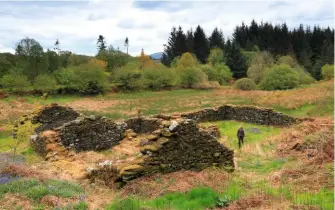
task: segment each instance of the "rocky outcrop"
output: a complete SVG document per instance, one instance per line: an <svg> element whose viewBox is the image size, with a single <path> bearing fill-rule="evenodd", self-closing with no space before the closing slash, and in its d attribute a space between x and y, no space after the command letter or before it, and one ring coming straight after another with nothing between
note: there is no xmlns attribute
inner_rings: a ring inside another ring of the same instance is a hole
<svg viewBox="0 0 335 210"><path fill-rule="evenodd" d="M273 109L256 107L254 106L242 106L228 105L224 105L216 108L210 108L201 110L196 112L187 113L180 115L184 118L192 119L198 122L220 121L223 120L234 120L264 125L281 126L288 126L295 123L299 120L293 117L274 111Z"/></svg>
<svg viewBox="0 0 335 210"><path fill-rule="evenodd" d="M116 145L123 139L126 128L126 124L112 121L104 117L99 117L92 116L88 117L80 117L75 120L66 123L62 126L56 129L59 134L62 144L67 148L72 149L77 152L83 151L94 150L103 150L108 149Z"/></svg>

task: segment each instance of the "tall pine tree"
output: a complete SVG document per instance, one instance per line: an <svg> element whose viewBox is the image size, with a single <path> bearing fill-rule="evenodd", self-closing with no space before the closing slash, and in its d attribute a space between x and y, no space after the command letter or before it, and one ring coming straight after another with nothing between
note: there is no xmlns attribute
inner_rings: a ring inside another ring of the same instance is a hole
<svg viewBox="0 0 335 210"><path fill-rule="evenodd" d="M191 53L191 54L194 53L194 37L192 27L191 29L187 31L186 38L187 51Z"/></svg>
<svg viewBox="0 0 335 210"><path fill-rule="evenodd" d="M210 50L208 40L205 33L203 29L198 25L194 33L194 52L198 60L203 64L207 62L207 59L209 55Z"/></svg>
<svg viewBox="0 0 335 210"><path fill-rule="evenodd" d="M105 37L103 35L99 35L97 41L97 47L99 51L101 51L106 50L107 46L106 45Z"/></svg>
<svg viewBox="0 0 335 210"><path fill-rule="evenodd" d="M212 33L210 37L209 38L209 43L210 49L215 48L219 48L223 49L224 47L224 39L223 34L221 30L218 30L218 28L215 28Z"/></svg>
<svg viewBox="0 0 335 210"><path fill-rule="evenodd" d="M183 31L180 25L178 28L178 31L176 33L175 52L174 58L176 56L180 56L184 53L187 52L187 45L186 36Z"/></svg>
<svg viewBox="0 0 335 210"><path fill-rule="evenodd" d="M170 37L168 39L168 43L164 45L164 52L161 61L164 65L169 67L173 59L176 55L176 49L177 35L177 31L175 27L173 27L170 33Z"/></svg>
<svg viewBox="0 0 335 210"><path fill-rule="evenodd" d="M241 52L240 48L237 43L232 43L231 47L228 54L227 55L227 64L232 72L233 73L233 77L237 79L244 77L247 75L247 61L246 59Z"/></svg>

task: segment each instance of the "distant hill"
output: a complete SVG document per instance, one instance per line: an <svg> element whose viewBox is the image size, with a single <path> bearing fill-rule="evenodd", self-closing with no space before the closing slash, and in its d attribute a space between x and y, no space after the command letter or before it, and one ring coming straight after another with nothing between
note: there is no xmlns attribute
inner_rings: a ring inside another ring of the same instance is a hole
<svg viewBox="0 0 335 210"><path fill-rule="evenodd" d="M150 57L151 59L156 60L160 60L162 58L163 52L157 52L150 55Z"/></svg>

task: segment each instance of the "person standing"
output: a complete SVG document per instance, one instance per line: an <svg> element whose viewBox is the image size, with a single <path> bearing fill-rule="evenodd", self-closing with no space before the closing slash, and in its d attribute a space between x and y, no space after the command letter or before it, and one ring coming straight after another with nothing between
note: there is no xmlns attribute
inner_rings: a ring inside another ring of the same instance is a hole
<svg viewBox="0 0 335 210"><path fill-rule="evenodd" d="M241 125L237 132L238 141L239 147L240 149L241 147L244 143L244 138L245 134L242 126Z"/></svg>

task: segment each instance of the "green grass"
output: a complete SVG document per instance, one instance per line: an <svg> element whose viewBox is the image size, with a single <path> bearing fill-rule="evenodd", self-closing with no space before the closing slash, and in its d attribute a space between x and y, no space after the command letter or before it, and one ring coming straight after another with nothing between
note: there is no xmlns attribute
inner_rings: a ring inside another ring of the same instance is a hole
<svg viewBox="0 0 335 210"><path fill-rule="evenodd" d="M11 137L12 132L12 128L9 126L6 125L2 127L3 129L4 130L0 131L0 152L5 152L9 150L10 150L9 144L10 146L12 143L12 135Z"/></svg>
<svg viewBox="0 0 335 210"><path fill-rule="evenodd" d="M279 134L280 130L280 128L270 126L260 125L248 123L233 121L219 121L217 122L212 122L215 124L219 126L220 132L222 136L226 136L227 140L228 146L232 147L236 149L238 146L237 131L240 125L244 125L243 126L245 133L244 143L247 144L256 142L260 142L268 137ZM249 130L254 129L254 128L258 129L260 133L254 133Z"/></svg>
<svg viewBox="0 0 335 210"><path fill-rule="evenodd" d="M285 158L271 159L266 159L258 157L255 158L251 157L246 160L238 162L239 166L240 167L244 170L264 174L264 173L268 173L273 171L278 170L282 168L284 164L285 164L289 161Z"/></svg>
<svg viewBox="0 0 335 210"><path fill-rule="evenodd" d="M129 198L122 200L115 201L111 204L106 206L105 210L139 210L144 208L155 209L165 209L186 210L190 209L195 210L199 210L211 208L215 207L219 198L219 194L212 189L205 187L200 188L195 188L186 193L169 193L157 198L153 200L146 201L138 198Z"/></svg>
<svg viewBox="0 0 335 210"><path fill-rule="evenodd" d="M48 180L44 182L40 182L36 180L30 179L28 180L18 180L14 181L4 184L0 185L0 197L4 196L7 193L17 193L26 196L30 199L34 201L39 200L46 195L52 195L60 197L67 198L73 197L77 195L83 194L84 192L83 188L77 184L66 181L54 180Z"/></svg>
<svg viewBox="0 0 335 210"><path fill-rule="evenodd" d="M132 99L143 99L156 98L161 96L168 97L181 97L185 96L198 95L205 94L209 92L209 90L203 90L185 89L179 89L181 90L163 91L155 91L157 92L149 91L142 91L126 93L120 93L113 95L106 96L105 99L125 99L123 100Z"/></svg>
<svg viewBox="0 0 335 210"><path fill-rule="evenodd" d="M320 207L323 210L333 210L334 208L334 191L332 190L327 190L323 189L316 193L303 192L305 193L298 193L294 195L293 203L295 204L302 205L307 205Z"/></svg>
<svg viewBox="0 0 335 210"><path fill-rule="evenodd" d="M28 95L20 97L19 96L11 95L3 100L10 105L12 101L19 100L19 98L23 98L27 103L34 104L47 105L45 104L56 103L63 104L68 103L73 101L78 100L82 98L82 96L76 95L51 95L46 99L42 99L41 96Z"/></svg>

